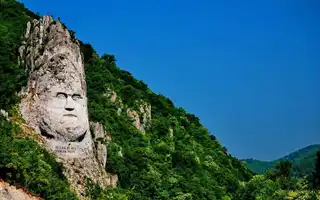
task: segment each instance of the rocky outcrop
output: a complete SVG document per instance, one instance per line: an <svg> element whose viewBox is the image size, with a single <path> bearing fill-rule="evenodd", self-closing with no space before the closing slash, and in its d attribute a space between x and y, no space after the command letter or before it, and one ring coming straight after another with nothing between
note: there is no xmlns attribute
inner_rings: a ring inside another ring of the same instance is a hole
<svg viewBox="0 0 320 200"><path fill-rule="evenodd" d="M133 123L136 128L142 132L145 133L145 129L150 126L151 120L151 105L147 103L144 102L140 104L138 111L133 109L128 108L127 111L127 115L130 117L134 120Z"/></svg>
<svg viewBox="0 0 320 200"><path fill-rule="evenodd" d="M106 96L108 99L109 97L110 102L111 102L117 105L118 107L117 114L120 115L123 110L123 108L124 106L122 101L117 94L117 93L109 88L107 88L107 92L103 95Z"/></svg>
<svg viewBox="0 0 320 200"><path fill-rule="evenodd" d="M7 112L4 110L0 109L0 115L1 115L6 118L8 118L9 117L8 112Z"/></svg>
<svg viewBox="0 0 320 200"><path fill-rule="evenodd" d="M94 139L95 142L97 147L96 154L96 156L100 164L105 168L107 159L107 153L106 142L111 140L111 135L106 133L104 129L103 125L97 122L90 122L90 125L93 131Z"/></svg>
<svg viewBox="0 0 320 200"><path fill-rule="evenodd" d="M103 187L116 185L114 176L106 173L105 169L106 157L106 146L100 144L96 145L92 137L90 132L87 107L86 84L85 79L83 57L80 52L79 42L74 38L63 24L59 20L55 21L49 16L45 16L39 20L35 20L28 22L24 40L22 45L19 50L20 56L20 63L24 64L29 72L28 85L21 93L22 99L20 106L20 111L22 116L28 125L34 129L45 141L43 146L56 155L58 161L63 163L64 167L64 173L75 190L80 197L84 191L86 179L90 179L95 183Z"/></svg>
<svg viewBox="0 0 320 200"><path fill-rule="evenodd" d="M32 194L26 190L22 189L23 188L18 188L9 184L5 182L0 179L0 200L40 200L40 197L38 197Z"/></svg>
<svg viewBox="0 0 320 200"><path fill-rule="evenodd" d="M117 98L117 95L113 90L110 96L110 98L111 102L115 102Z"/></svg>
<svg viewBox="0 0 320 200"><path fill-rule="evenodd" d="M145 133L145 129L150 126L151 120L151 105L145 102L141 101L136 101L135 103L139 105L137 109L129 108L126 109L127 113L127 117L128 116L133 119L133 124L137 129L143 133ZM117 114L120 115L124 109L125 106L123 104L121 98L118 97L117 93L109 88L108 88L106 93L103 95L109 98L110 102L115 103L118 107Z"/></svg>
<svg viewBox="0 0 320 200"><path fill-rule="evenodd" d="M173 128L170 127L169 129L169 133L170 137L173 137L174 135Z"/></svg>

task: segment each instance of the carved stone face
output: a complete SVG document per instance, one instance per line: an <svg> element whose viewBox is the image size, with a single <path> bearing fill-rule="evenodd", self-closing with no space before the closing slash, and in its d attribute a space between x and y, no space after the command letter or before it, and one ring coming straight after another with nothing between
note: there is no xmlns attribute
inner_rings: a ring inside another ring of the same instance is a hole
<svg viewBox="0 0 320 200"><path fill-rule="evenodd" d="M47 91L45 96L42 101L42 109L44 113L42 117L42 122L44 122L40 124L41 129L47 132L47 134L52 136L59 140L70 142L81 141L88 129L87 106L87 101L83 91L81 87L80 79L74 79L69 76L69 79L64 82L54 85Z"/></svg>

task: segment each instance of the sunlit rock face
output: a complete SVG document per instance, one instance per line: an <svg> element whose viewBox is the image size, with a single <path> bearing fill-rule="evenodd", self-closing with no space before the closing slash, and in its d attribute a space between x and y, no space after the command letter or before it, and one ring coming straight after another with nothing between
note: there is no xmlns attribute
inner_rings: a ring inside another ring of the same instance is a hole
<svg viewBox="0 0 320 200"><path fill-rule="evenodd" d="M69 77L66 77L63 82L57 82L46 91L39 94L40 111L39 109L40 116L39 127L41 135L45 137L55 152L61 156L68 156L75 157L86 156L86 151L90 151L92 145L89 131L87 109L87 102L85 94L81 87L80 76L73 72L65 72L61 71L58 73L68 74Z"/></svg>
<svg viewBox="0 0 320 200"><path fill-rule="evenodd" d="M39 200L42 198L38 197L37 197L23 188L19 188L8 183L0 179L0 200Z"/></svg>
<svg viewBox="0 0 320 200"><path fill-rule="evenodd" d="M86 177L103 186L116 186L112 183L112 177L104 171L106 159L104 157L102 161L96 155L97 150L90 133L87 106L86 87L83 58L80 52L79 43L59 21L54 21L49 15L42 18L28 23L23 44L19 49L20 57L20 62L25 65L29 73L28 84L21 93L22 99L20 106L20 111L29 126L33 127L37 133L41 135L45 142L45 147L55 153L60 161L65 165L65 174L75 189L79 194L83 192ZM104 148L98 148L100 152L106 150L105 146Z"/></svg>
<svg viewBox="0 0 320 200"><path fill-rule="evenodd" d="M21 104L21 112L24 118L43 136L47 143L56 154L61 157L87 157L92 149L92 140L89 131L85 80L82 56L80 52L79 44L70 34L66 28L58 21L54 21L51 17L46 16L39 20L35 20L27 26L24 45L20 49L21 61L26 65L29 71L29 76L28 85L25 96Z"/></svg>
<svg viewBox="0 0 320 200"><path fill-rule="evenodd" d="M26 96L21 103L21 112L24 118L43 136L47 143L56 154L61 157L85 157L89 155L92 150L92 140L89 131L89 126L87 110L86 87L83 64L83 60L77 40L71 37L69 31L58 21L54 21L50 16L46 16L39 20L35 20L27 25L24 44L20 49L21 60L27 67L30 73L26 92Z"/></svg>
<svg viewBox="0 0 320 200"><path fill-rule="evenodd" d="M45 96L48 98L43 100L43 111L45 112L42 118L42 121L40 125L41 130L50 137L60 141L73 142L77 141L80 142L88 130L87 123L86 111L85 107L86 105L85 98L77 84L71 83L69 88L65 83L52 87Z"/></svg>

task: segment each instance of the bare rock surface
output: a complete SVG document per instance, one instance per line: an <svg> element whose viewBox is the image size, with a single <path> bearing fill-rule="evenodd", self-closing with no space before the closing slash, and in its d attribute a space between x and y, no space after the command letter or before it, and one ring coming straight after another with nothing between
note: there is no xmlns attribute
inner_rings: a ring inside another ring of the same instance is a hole
<svg viewBox="0 0 320 200"><path fill-rule="evenodd" d="M44 16L39 20L35 20L28 22L23 45L19 48L20 57L19 62L25 65L29 73L28 84L21 93L22 99L20 106L20 111L22 116L30 127L31 127L45 140L44 147L51 151L57 156L57 160L63 163L65 167L64 173L74 189L78 192L79 196L84 192L85 184L87 177L95 183L99 184L103 187L117 185L113 177L105 172L106 147L101 145L96 146L90 132L87 107L86 85L85 78L83 57L80 52L79 42L74 38L63 24L59 20L55 21L51 16ZM97 159L96 154L97 149L100 153L100 159Z"/></svg>
<svg viewBox="0 0 320 200"><path fill-rule="evenodd" d="M145 133L145 129L150 125L151 121L151 105L147 103L143 102L144 103L141 103L138 110L131 109L127 109L127 115L133 119L133 125L139 130L144 133Z"/></svg>
<svg viewBox="0 0 320 200"><path fill-rule="evenodd" d="M90 125L93 131L94 135L94 140L96 144L97 149L96 152L96 156L101 166L102 166L105 168L107 160L107 151L106 144L105 146L106 141L110 140L110 139L109 135L105 132L103 125L97 122L90 122Z"/></svg>
<svg viewBox="0 0 320 200"><path fill-rule="evenodd" d="M0 179L0 200L40 200L40 198L36 196L21 188L18 188L9 184L5 182Z"/></svg>

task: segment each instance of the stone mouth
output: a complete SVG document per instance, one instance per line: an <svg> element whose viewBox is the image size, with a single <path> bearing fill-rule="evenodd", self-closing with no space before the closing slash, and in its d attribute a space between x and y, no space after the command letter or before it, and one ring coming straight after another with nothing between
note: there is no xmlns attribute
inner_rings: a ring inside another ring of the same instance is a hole
<svg viewBox="0 0 320 200"><path fill-rule="evenodd" d="M66 114L63 116L70 117L78 117L74 114Z"/></svg>

